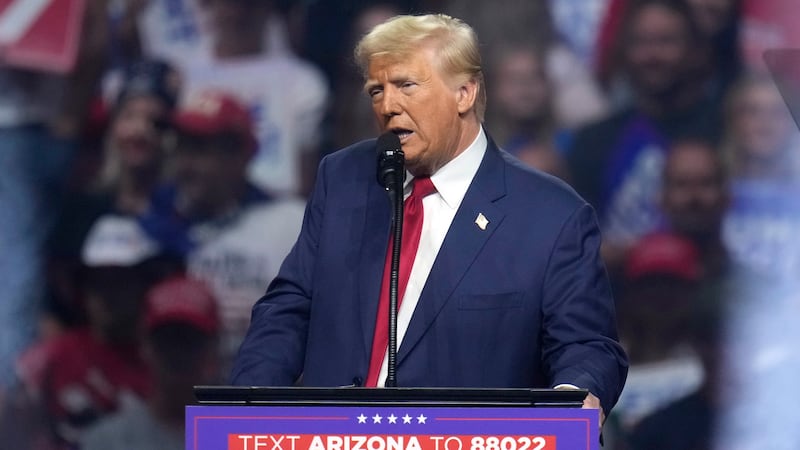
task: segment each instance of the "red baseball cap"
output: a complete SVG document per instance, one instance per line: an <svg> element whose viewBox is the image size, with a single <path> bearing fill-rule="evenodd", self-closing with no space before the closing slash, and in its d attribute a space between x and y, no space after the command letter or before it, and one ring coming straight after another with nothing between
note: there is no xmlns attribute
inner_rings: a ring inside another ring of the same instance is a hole
<svg viewBox="0 0 800 450"><path fill-rule="evenodd" d="M636 279L646 276L658 275L669 276L690 281L695 281L699 279L702 271L699 253L694 244L690 241L677 235L669 233L654 233L643 237L632 247L627 256L625 264L625 274L627 279Z"/></svg>
<svg viewBox="0 0 800 450"><path fill-rule="evenodd" d="M155 286L148 292L146 299L145 325L147 329L152 329L157 326L169 323L184 323L210 334L215 334L219 327L217 304L211 292L203 282L183 276L168 278Z"/></svg>
<svg viewBox="0 0 800 450"><path fill-rule="evenodd" d="M173 123L176 129L185 133L198 136L211 136L228 132L236 134L243 138L250 152L254 152L258 146L251 115L245 106L232 95L219 91L210 90L201 92L191 97L178 109L173 118Z"/></svg>

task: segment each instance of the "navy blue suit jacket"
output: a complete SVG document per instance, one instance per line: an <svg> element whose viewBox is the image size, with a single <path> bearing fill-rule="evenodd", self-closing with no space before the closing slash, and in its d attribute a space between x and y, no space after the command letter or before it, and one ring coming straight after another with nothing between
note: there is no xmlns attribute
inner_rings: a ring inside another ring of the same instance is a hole
<svg viewBox="0 0 800 450"><path fill-rule="evenodd" d="M397 386L480 387L551 387L564 382L586 388L599 397L606 412L617 401L627 374L627 359L617 340L614 306L605 270L599 258L600 237L593 209L560 180L526 168L491 142L444 240L398 352ZM392 214L389 198L376 181L376 142L370 139L339 151L323 159L299 239L263 298L254 305L250 329L238 355L231 382L240 385L292 385L302 373L302 384L310 386L350 385L366 378ZM490 221L484 231L474 223L480 212Z"/></svg>

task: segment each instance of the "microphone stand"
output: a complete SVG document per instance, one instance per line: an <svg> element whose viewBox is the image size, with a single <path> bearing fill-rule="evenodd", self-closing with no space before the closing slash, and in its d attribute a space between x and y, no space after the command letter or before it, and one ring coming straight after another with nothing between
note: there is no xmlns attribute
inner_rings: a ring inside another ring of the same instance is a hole
<svg viewBox="0 0 800 450"><path fill-rule="evenodd" d="M398 292L399 272L404 216L403 174L394 177L394 189L388 189L393 204L394 218L393 234L392 238L393 242L391 260L389 294L389 302L387 362L387 376L384 387L397 387L396 379L397 331Z"/></svg>
<svg viewBox="0 0 800 450"><path fill-rule="evenodd" d="M384 387L396 387L397 326L397 319L400 261L404 215L404 198L403 191L405 176L405 159L399 139L389 131L378 139L378 153L377 170L378 180L388 193L393 207L393 217L392 252L390 266L388 321L387 375Z"/></svg>

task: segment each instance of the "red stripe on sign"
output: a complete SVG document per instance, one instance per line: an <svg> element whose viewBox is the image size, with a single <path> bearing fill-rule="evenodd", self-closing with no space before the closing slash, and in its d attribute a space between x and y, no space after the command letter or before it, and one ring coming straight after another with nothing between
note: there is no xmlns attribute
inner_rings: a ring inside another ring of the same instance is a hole
<svg viewBox="0 0 800 450"><path fill-rule="evenodd" d="M333 435L326 434L316 435L280 435L258 434L229 434L227 450L557 450L555 436L551 435L538 436L528 435L498 435L494 436L466 435Z"/></svg>

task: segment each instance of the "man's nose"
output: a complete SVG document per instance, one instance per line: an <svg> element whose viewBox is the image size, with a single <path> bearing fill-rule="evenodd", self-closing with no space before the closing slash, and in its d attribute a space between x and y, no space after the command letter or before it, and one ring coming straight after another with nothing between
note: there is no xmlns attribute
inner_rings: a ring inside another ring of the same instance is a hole
<svg viewBox="0 0 800 450"><path fill-rule="evenodd" d="M402 112L402 108L397 95L393 92L388 89L384 91L379 107L380 112L383 116L388 117L398 115Z"/></svg>

